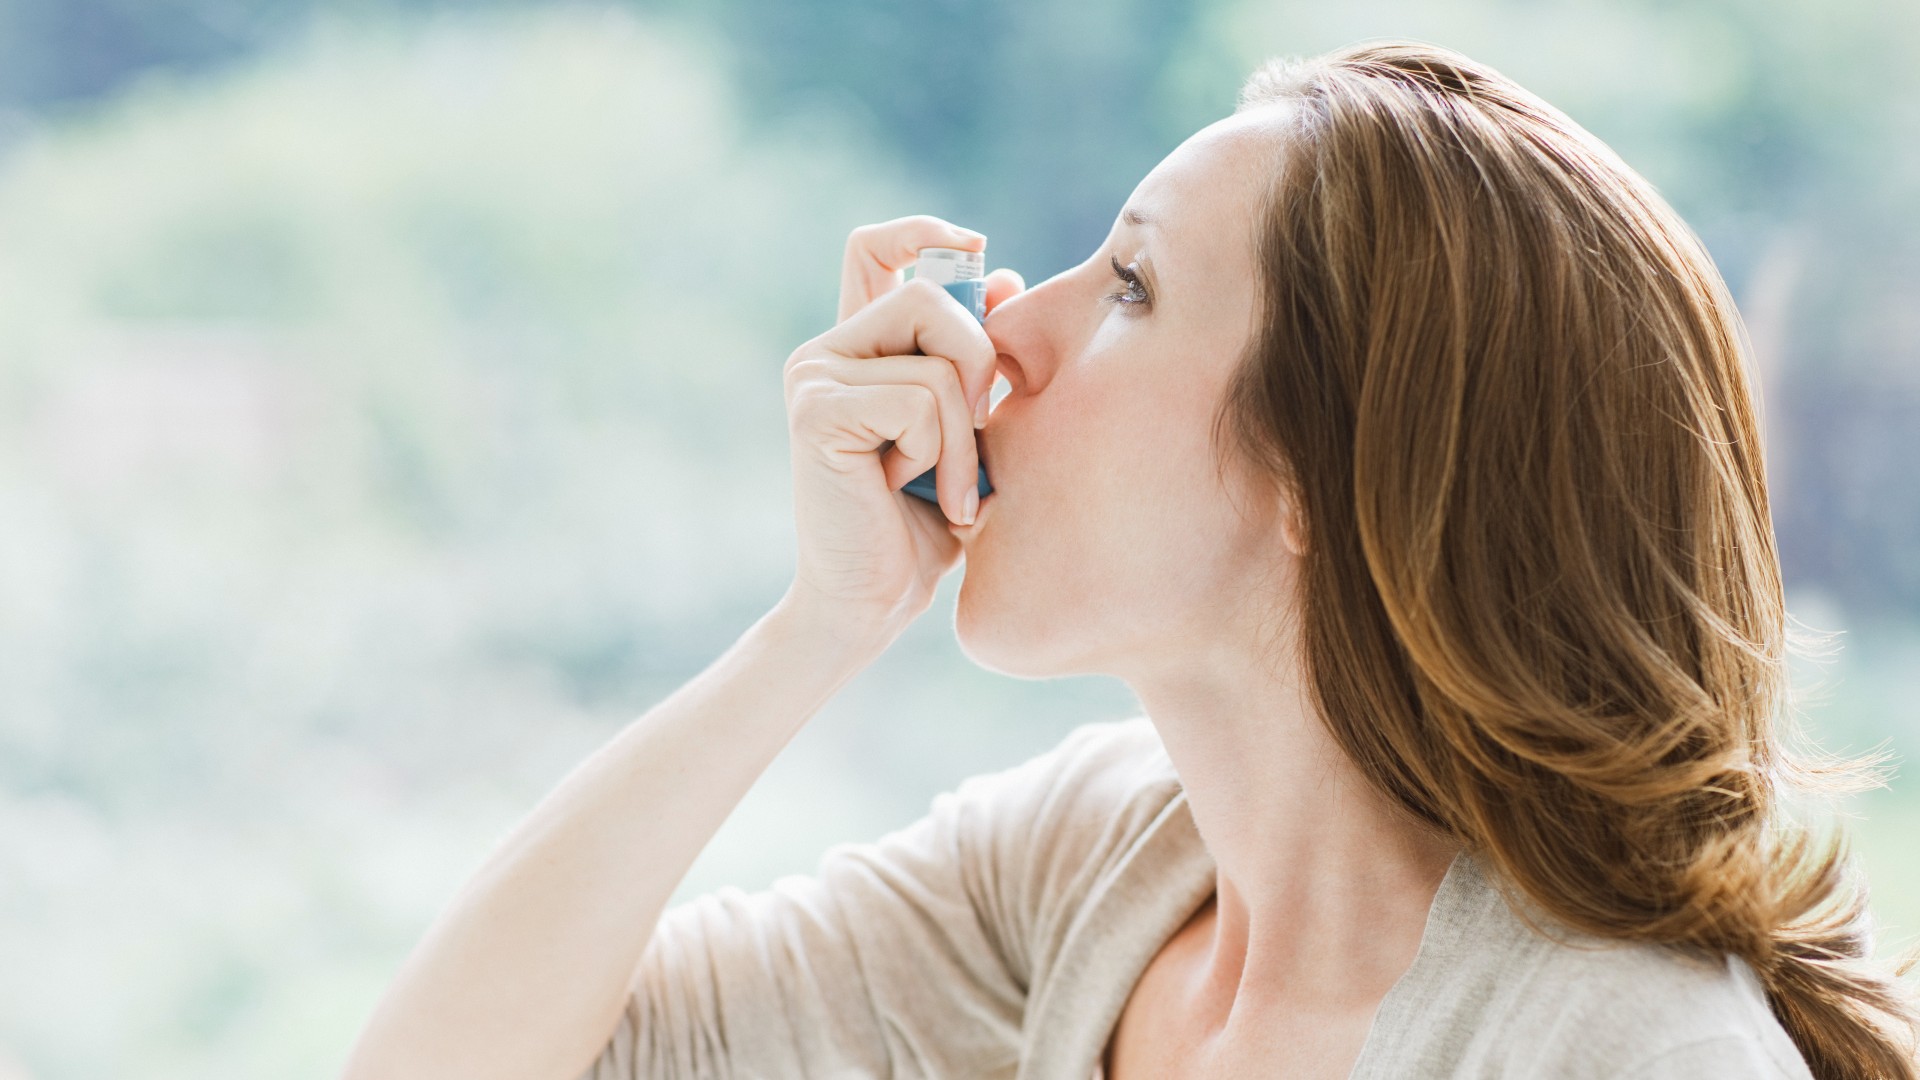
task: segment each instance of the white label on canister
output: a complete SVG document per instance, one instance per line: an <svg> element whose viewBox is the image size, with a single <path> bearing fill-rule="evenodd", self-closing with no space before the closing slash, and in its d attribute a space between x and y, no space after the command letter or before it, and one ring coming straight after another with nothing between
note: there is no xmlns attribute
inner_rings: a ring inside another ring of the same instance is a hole
<svg viewBox="0 0 1920 1080"><path fill-rule="evenodd" d="M918 248L914 277L924 277L938 285L980 279L984 272L984 252L937 247Z"/></svg>

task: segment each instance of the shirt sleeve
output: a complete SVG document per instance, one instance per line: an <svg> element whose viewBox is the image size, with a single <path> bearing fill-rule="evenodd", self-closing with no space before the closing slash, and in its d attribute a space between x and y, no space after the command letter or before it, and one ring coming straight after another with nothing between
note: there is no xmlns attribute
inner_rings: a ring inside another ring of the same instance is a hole
<svg viewBox="0 0 1920 1080"><path fill-rule="evenodd" d="M579 1080L832 1077L1012 1077L1018 1068L1030 965L1029 936L1047 879L1047 829L1040 824L1067 785L1076 753L1103 724L1079 726L1054 748L1011 769L969 778L933 800L927 816L874 842L837 844L824 854L813 876L787 875L758 893L727 886L666 910L648 942L611 1041Z"/></svg>

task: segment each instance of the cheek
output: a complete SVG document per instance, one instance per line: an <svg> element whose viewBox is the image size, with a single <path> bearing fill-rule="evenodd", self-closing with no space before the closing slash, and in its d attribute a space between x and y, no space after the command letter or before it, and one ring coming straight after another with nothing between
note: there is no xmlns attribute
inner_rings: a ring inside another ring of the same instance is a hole
<svg viewBox="0 0 1920 1080"><path fill-rule="evenodd" d="M1222 497L1208 440L1218 393L1198 379L1175 379L1165 373L1171 370L1195 370L1178 356L1143 369L1138 365L1111 384L1097 386L1076 412L1089 486L1124 534L1150 541L1164 533L1188 534L1211 525L1211 509Z"/></svg>
<svg viewBox="0 0 1920 1080"><path fill-rule="evenodd" d="M1025 444L1018 490L1010 490L969 553L964 587L968 603L1040 641L1064 642L1097 632L1102 639L1124 638L1165 624L1182 604L1211 600L1221 587L1224 519L1237 522L1215 476L1207 440L1213 402L1200 388L1145 382L1136 370L1118 370L1111 381L1082 380L1073 386L1059 379L1006 419L1035 437Z"/></svg>

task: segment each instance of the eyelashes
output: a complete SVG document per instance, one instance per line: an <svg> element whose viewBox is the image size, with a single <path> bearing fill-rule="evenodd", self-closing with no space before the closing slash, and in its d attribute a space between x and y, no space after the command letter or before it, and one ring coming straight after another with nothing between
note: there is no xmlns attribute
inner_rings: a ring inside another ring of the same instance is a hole
<svg viewBox="0 0 1920 1080"><path fill-rule="evenodd" d="M1131 308L1143 308L1150 305L1151 300L1146 291L1144 283L1140 276L1131 266L1121 266L1116 257L1110 256L1110 262L1115 276L1128 287L1100 297L1103 302L1116 304Z"/></svg>

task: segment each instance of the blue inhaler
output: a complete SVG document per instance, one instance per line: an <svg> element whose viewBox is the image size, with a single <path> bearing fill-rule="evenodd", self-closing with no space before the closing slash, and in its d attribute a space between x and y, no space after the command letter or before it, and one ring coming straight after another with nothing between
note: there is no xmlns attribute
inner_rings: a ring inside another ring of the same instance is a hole
<svg viewBox="0 0 1920 1080"><path fill-rule="evenodd" d="M984 253L951 248L927 247L918 250L914 271L915 278L925 278L940 285L978 320L984 321L985 309ZM935 488L936 469L930 469L906 484L901 490L925 501L938 504ZM993 491L982 464L979 468L977 494L983 498Z"/></svg>

